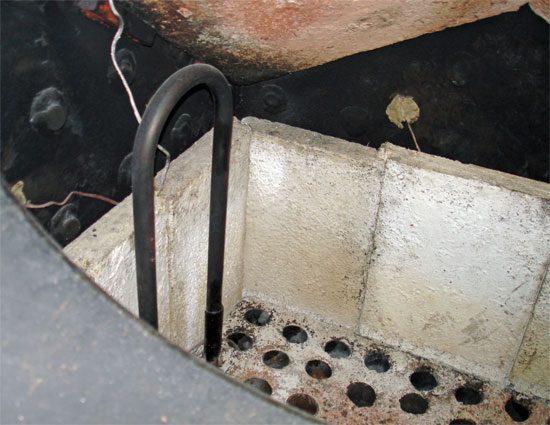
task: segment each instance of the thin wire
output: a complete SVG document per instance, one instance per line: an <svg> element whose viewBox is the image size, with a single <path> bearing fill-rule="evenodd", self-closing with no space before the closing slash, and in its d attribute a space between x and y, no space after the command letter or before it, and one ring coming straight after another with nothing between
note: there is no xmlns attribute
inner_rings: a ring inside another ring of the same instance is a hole
<svg viewBox="0 0 550 425"><path fill-rule="evenodd" d="M139 125L142 119L135 102L134 97L125 77L122 72L117 61L116 56L116 48L117 44L121 37L124 30L124 21L122 17L119 13L114 4L114 0L109 0L109 4L111 9L113 13L117 18L119 23L117 31L112 41L110 53L113 64L124 86L127 93L135 116Z"/></svg>
<svg viewBox="0 0 550 425"><path fill-rule="evenodd" d="M133 94L127 82L127 81L120 68L116 58L116 46L121 37L124 30L124 21L114 4L114 0L109 0L109 4L113 14L117 17L119 25L111 44L110 55L116 71L119 76L128 95L130 103L138 124L140 124L142 119L135 102ZM159 190L159 194L162 190L167 174L171 159L170 153L163 147L159 144L157 147L166 157L165 167Z"/></svg>
<svg viewBox="0 0 550 425"><path fill-rule="evenodd" d="M60 202L52 201L47 202L43 204L36 204L26 203L24 207L31 209L35 209L46 208L52 206L62 206L66 204L73 195L77 195L91 198L100 200L111 204L116 206L118 203L112 199L99 195L77 191L73 191L68 194L64 200Z"/></svg>

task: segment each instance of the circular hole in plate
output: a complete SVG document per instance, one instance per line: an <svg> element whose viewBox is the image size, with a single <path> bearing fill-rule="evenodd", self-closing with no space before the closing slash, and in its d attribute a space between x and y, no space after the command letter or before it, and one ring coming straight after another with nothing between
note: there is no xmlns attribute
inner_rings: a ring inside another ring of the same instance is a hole
<svg viewBox="0 0 550 425"><path fill-rule="evenodd" d="M264 326L269 323L271 319L271 315L267 312L261 309L251 309L246 312L244 316L247 321L252 324L258 326Z"/></svg>
<svg viewBox="0 0 550 425"><path fill-rule="evenodd" d="M233 342L237 346L239 351L245 351L252 347L253 343L252 344L252 339L247 335L243 333L237 332L230 334L227 338Z"/></svg>
<svg viewBox="0 0 550 425"><path fill-rule="evenodd" d="M413 393L409 393L404 396L399 400L401 409L407 413L416 414L424 414L428 410L429 404L427 399L418 394Z"/></svg>
<svg viewBox="0 0 550 425"><path fill-rule="evenodd" d="M370 370L375 371L379 373L385 373L390 369L391 365L389 361L389 357L385 354L381 352L371 352L365 357L364 362L365 366Z"/></svg>
<svg viewBox="0 0 550 425"><path fill-rule="evenodd" d="M369 407L373 405L376 399L376 395L374 389L370 385L360 382L356 382L350 384L347 388L346 396L357 406L360 407Z"/></svg>
<svg viewBox="0 0 550 425"><path fill-rule="evenodd" d="M463 386L456 389L454 393L457 401L466 405L476 405L482 402L483 398L482 392L472 387L467 386Z"/></svg>
<svg viewBox="0 0 550 425"><path fill-rule="evenodd" d="M517 401L512 397L506 402L505 406L505 410L512 419L513 421L518 422L523 422L529 418L530 414L530 410L526 406L522 404Z"/></svg>
<svg viewBox="0 0 550 425"><path fill-rule="evenodd" d="M324 350L333 358L348 358L351 354L351 350L349 346L345 343L339 340L331 340L325 345Z"/></svg>
<svg viewBox="0 0 550 425"><path fill-rule="evenodd" d="M429 391L437 387L438 383L435 377L431 371L425 367L414 372L410 377L410 381L414 388L420 391Z"/></svg>
<svg viewBox="0 0 550 425"><path fill-rule="evenodd" d="M287 354L281 351L277 350L267 351L263 356L263 363L270 367L277 369L281 369L287 366L291 362Z"/></svg>
<svg viewBox="0 0 550 425"><path fill-rule="evenodd" d="M332 375L332 370L330 366L325 362L321 360L311 360L307 362L305 369L308 375L316 379L320 380L330 378Z"/></svg>
<svg viewBox="0 0 550 425"><path fill-rule="evenodd" d="M295 343L301 343L305 342L308 338L307 333L303 329L298 326L291 325L287 326L283 329L283 335L288 342Z"/></svg>
<svg viewBox="0 0 550 425"><path fill-rule="evenodd" d="M476 422L466 419L454 419L448 424L451 425L476 425Z"/></svg>

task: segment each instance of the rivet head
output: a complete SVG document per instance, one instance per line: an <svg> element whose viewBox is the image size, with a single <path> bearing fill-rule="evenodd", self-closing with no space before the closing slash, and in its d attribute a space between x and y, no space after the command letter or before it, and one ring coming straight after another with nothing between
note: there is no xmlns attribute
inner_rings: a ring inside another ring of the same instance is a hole
<svg viewBox="0 0 550 425"><path fill-rule="evenodd" d="M116 56L117 62L128 84L132 84L135 78L136 72L136 59L134 53L128 49L124 48L117 51ZM113 65L110 65L107 73L107 77L112 81L118 79L118 76L115 69Z"/></svg>
<svg viewBox="0 0 550 425"><path fill-rule="evenodd" d="M67 204L59 209L50 221L50 230L53 237L61 243L67 243L76 237L80 231L81 227L81 224L76 214L76 206L73 204Z"/></svg>
<svg viewBox="0 0 550 425"><path fill-rule="evenodd" d="M132 152L126 155L119 165L117 176L117 185L120 190L123 190L131 188L132 180Z"/></svg>
<svg viewBox="0 0 550 425"><path fill-rule="evenodd" d="M67 109L63 94L61 91L54 87L49 87L37 93L33 99L30 111L30 117L29 121L32 127L35 131L44 130L56 131L61 129L64 125L67 119Z"/></svg>
<svg viewBox="0 0 550 425"><path fill-rule="evenodd" d="M260 91L260 96L262 99L264 110L272 114L276 114L281 112L285 110L287 106L287 96L284 90L280 86L273 84L269 84L262 87Z"/></svg>
<svg viewBox="0 0 550 425"><path fill-rule="evenodd" d="M342 109L339 114L340 123L342 127L346 132L350 136L360 136L367 130L368 124L369 113L364 109L360 107L356 106L349 106Z"/></svg>
<svg viewBox="0 0 550 425"><path fill-rule="evenodd" d="M447 75L452 84L458 87L464 86L471 82L476 77L475 60L471 55L465 52L458 52L451 57L448 68Z"/></svg>
<svg viewBox="0 0 550 425"><path fill-rule="evenodd" d="M187 141L190 137L191 133L191 117L188 113L184 113L179 116L170 132L170 138L171 142L175 143L179 143Z"/></svg>

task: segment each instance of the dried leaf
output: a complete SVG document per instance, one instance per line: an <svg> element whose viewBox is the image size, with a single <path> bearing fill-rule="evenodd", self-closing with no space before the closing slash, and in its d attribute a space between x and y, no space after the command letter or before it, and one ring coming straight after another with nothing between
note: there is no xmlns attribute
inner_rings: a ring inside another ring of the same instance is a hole
<svg viewBox="0 0 550 425"><path fill-rule="evenodd" d="M401 129L405 128L402 123L407 122L410 124L415 122L419 119L420 113L420 109L412 97L396 95L386 109L386 114L391 122Z"/></svg>
<svg viewBox="0 0 550 425"><path fill-rule="evenodd" d="M24 186L24 182L22 180L18 181L12 186L11 191L11 192L18 201L23 205L27 204L27 200L25 195L23 191Z"/></svg>

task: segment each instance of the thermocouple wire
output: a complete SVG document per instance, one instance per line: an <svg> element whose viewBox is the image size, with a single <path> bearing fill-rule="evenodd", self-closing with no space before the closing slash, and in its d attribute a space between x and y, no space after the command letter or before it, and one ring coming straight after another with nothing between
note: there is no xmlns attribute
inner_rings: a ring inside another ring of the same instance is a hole
<svg viewBox="0 0 550 425"><path fill-rule="evenodd" d="M109 4L112 11L118 20L118 28L111 44L110 53L111 59L116 71L119 76L128 95L130 103L138 124L141 124L141 115L136 105L133 94L126 79L119 66L116 56L116 46L121 37L124 30L124 21L114 4L114 0L109 0ZM170 163L171 157L169 152L159 144L157 147L166 157L165 170L160 184L159 193L162 191Z"/></svg>

